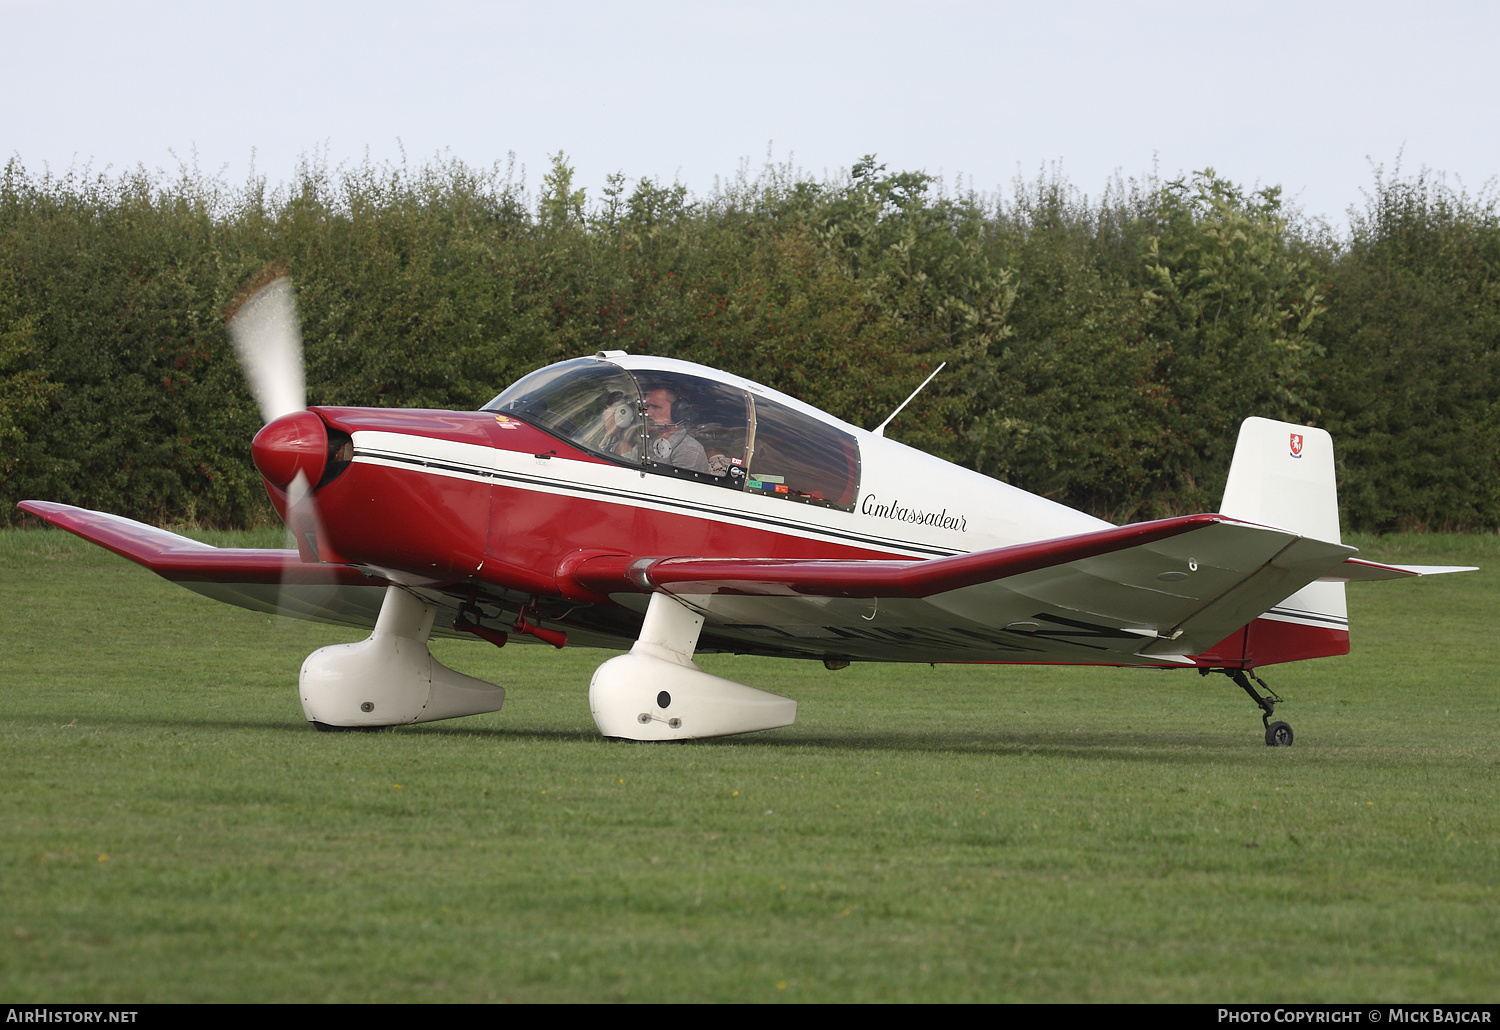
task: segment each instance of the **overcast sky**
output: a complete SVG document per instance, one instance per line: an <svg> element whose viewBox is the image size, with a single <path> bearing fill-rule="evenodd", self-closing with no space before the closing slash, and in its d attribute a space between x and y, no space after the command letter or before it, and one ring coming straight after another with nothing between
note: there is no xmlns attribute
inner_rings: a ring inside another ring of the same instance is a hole
<svg viewBox="0 0 1500 1030"><path fill-rule="evenodd" d="M0 0L0 150L35 171L81 165L172 169L196 150L200 167L239 182L255 164L273 183L293 177L299 156L324 151L332 164L363 159L422 161L444 150L470 164L488 165L513 153L535 186L554 152L566 151L593 199L608 172L681 181L701 195L747 160L756 170L770 154L814 174L835 173L872 151L893 169L921 169L990 193L1057 163L1075 187L1096 196L1114 171L1139 178L1157 163L1164 177L1209 166L1245 185L1278 184L1308 212L1339 222L1373 180L1370 163L1445 171L1476 193L1500 168L1495 72L1500 3L1081 2L1019 3L927 2L515 3L480 0L237 4L62 0Z"/></svg>

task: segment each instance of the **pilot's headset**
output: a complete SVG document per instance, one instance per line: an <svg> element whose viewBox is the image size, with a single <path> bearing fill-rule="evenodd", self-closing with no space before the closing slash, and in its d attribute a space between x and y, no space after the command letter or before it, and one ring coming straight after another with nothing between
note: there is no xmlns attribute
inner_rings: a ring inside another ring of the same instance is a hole
<svg viewBox="0 0 1500 1030"><path fill-rule="evenodd" d="M640 405L627 401L623 392L619 391L612 391L607 399L606 404L605 415L617 430L622 432L633 428L641 419Z"/></svg>
<svg viewBox="0 0 1500 1030"><path fill-rule="evenodd" d="M675 427L691 421L697 416L694 406L684 397L684 392L674 385L663 383L654 385L643 391L643 397L657 390L662 390L670 394L674 399L670 408L670 420L667 426ZM646 410L644 398L642 404L642 411Z"/></svg>

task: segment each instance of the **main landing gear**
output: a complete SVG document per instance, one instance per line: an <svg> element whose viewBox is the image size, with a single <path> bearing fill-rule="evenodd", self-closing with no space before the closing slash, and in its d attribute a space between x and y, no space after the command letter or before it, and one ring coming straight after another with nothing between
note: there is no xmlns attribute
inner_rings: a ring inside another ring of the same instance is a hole
<svg viewBox="0 0 1500 1030"><path fill-rule="evenodd" d="M704 618L665 593L651 596L640 635L629 653L609 660L596 669L589 691L590 710L605 737L644 741L684 740L749 732L791 725L796 716L796 701L703 672L693 661ZM362 642L324 647L306 658L299 680L306 719L321 731L366 730L499 711L506 693L500 686L447 669L426 648L437 610L401 587L390 586L372 634ZM527 605L510 628L561 647L567 640L562 632L538 627L534 605ZM473 608L465 606L454 626L500 646L506 642L506 633L479 625Z"/></svg>
<svg viewBox="0 0 1500 1030"><path fill-rule="evenodd" d="M608 660L595 671L589 690L590 708L600 732L606 737L642 741L682 740L736 734L791 725L796 715L796 701L703 672L692 660L704 618L665 593L653 593L639 637L629 653Z"/></svg>
<svg viewBox="0 0 1500 1030"><path fill-rule="evenodd" d="M1291 746L1294 738L1293 731L1289 724L1283 721L1271 721L1276 703L1281 700L1262 679L1248 669L1222 669L1216 671L1221 671L1243 689L1262 710L1262 718L1265 725L1265 742L1267 746L1276 747ZM1251 678L1260 685L1269 696L1258 693L1250 682ZM1204 669L1204 674L1214 670Z"/></svg>
<svg viewBox="0 0 1500 1030"><path fill-rule="evenodd" d="M300 690L305 716L319 731L373 729L497 711L502 707L505 691L499 686L450 670L430 654L427 645L436 610L398 586L389 586L372 634L365 641L323 647L304 660L300 677Z"/></svg>

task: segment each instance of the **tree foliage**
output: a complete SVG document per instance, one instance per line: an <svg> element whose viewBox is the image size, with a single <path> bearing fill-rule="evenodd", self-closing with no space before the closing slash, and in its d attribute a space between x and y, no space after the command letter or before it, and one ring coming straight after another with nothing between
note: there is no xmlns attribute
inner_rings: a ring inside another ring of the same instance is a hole
<svg viewBox="0 0 1500 1030"><path fill-rule="evenodd" d="M153 520L242 525L270 517L247 448L259 421L224 331L223 307L269 261L284 261L297 286L312 403L475 408L527 370L604 348L677 357L723 368L790 393L871 429L942 361L950 366L887 431L894 438L1119 521L1216 507L1240 420L1253 414L1328 425L1337 435L1348 528L1497 526L1496 336L1500 242L1492 199L1473 200L1428 178L1378 180L1369 206L1340 238L1288 218L1275 189L1249 193L1208 170L1177 181L1116 181L1094 202L1055 174L1019 184L1008 198L954 193L922 172L893 172L868 155L835 179L813 180L774 166L696 199L681 185L611 175L593 203L560 152L532 194L512 167L474 168L456 160L333 168L308 160L291 183L272 190L259 178L235 188L200 172L36 175L11 160L0 182L0 503L40 496Z"/></svg>
<svg viewBox="0 0 1500 1030"><path fill-rule="evenodd" d="M1329 313L1315 333L1327 355L1319 372L1328 424L1342 452L1341 499L1350 523L1374 529L1468 529L1500 526L1500 268L1500 215L1493 194L1473 198L1425 172L1409 179L1379 175L1364 211L1354 213L1348 240L1327 266Z"/></svg>

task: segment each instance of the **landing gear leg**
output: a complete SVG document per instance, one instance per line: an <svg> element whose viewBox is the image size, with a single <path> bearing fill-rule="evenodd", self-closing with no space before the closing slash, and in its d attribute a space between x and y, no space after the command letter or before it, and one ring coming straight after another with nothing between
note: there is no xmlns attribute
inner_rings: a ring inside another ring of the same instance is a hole
<svg viewBox="0 0 1500 1030"><path fill-rule="evenodd" d="M1265 739L1267 746L1279 747L1290 746L1293 742L1293 730L1285 721L1271 721L1276 703L1281 700L1268 685L1251 671L1242 669L1224 669L1223 671L1255 701L1262 711L1262 718L1266 728ZM1266 692L1268 696L1258 693L1249 681L1253 678Z"/></svg>
<svg viewBox="0 0 1500 1030"><path fill-rule="evenodd" d="M505 692L502 687L450 670L430 654L426 644L437 611L401 587L388 587L375 627L366 641L323 647L304 660L299 683L305 716L319 730L387 727L497 711L502 707Z"/></svg>
<svg viewBox="0 0 1500 1030"><path fill-rule="evenodd" d="M640 636L629 653L610 659L597 669L590 684L590 707L598 728L606 737L645 741L681 740L728 735L792 725L796 712L796 701L705 673L692 661L704 618L667 594L652 594Z"/></svg>

